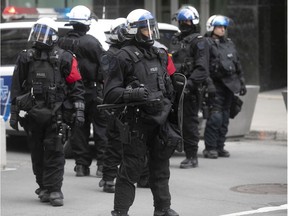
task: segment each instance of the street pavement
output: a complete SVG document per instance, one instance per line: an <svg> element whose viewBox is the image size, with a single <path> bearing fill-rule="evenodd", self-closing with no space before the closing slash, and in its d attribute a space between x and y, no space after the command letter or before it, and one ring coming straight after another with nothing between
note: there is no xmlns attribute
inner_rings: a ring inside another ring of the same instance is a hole
<svg viewBox="0 0 288 216"><path fill-rule="evenodd" d="M172 198L172 208L178 212L180 216L238 216L242 215L263 216L287 216L287 113L280 90L259 93L251 126L251 132L245 137L227 139L226 148L231 154L231 158L206 159L201 156L204 145L202 139L199 144L199 167L192 169L180 169L179 164L184 158L184 153L175 152L170 161L170 169L171 173L170 184L170 190ZM98 185L100 179L95 177L96 169L96 160L91 167L91 177L75 177L73 159L66 159L65 173L63 185L64 201L64 207L53 207L46 203L41 203L34 192L37 187L31 167L30 155L28 150L15 150L8 147L7 156L7 167L1 171L1 216L37 216L41 215L50 216L109 216L113 206L113 194L104 193ZM149 189L137 188L135 201L129 212L129 216L153 216L153 199ZM19 145L24 144L19 141Z"/></svg>

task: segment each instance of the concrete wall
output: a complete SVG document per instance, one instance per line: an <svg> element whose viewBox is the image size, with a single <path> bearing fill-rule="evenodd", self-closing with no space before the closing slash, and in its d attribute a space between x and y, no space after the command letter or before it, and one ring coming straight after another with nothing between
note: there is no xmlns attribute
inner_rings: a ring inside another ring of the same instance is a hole
<svg viewBox="0 0 288 216"><path fill-rule="evenodd" d="M247 94L244 96L240 96L240 97L243 102L242 110L241 111L234 119L230 119L230 121L228 129L227 137L239 137L247 135L249 133L253 116L258 95L260 87L255 85L247 85ZM202 138L204 133L205 128L206 120L202 120L200 126L200 134Z"/></svg>

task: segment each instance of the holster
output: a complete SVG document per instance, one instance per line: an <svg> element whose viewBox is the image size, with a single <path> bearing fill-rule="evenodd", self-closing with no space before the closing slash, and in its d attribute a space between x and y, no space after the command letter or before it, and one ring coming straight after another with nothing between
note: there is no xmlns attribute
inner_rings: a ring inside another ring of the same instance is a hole
<svg viewBox="0 0 288 216"><path fill-rule="evenodd" d="M164 148L161 152L160 154L161 158L166 159L170 158L178 146L182 145L182 138L180 130L177 124L174 124L168 121L166 121L164 125L161 125L159 136L159 139L163 142L164 146Z"/></svg>

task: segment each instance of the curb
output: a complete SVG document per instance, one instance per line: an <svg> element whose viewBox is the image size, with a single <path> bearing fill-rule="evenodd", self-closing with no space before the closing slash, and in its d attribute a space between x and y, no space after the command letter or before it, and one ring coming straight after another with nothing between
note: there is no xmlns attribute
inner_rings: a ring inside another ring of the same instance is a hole
<svg viewBox="0 0 288 216"><path fill-rule="evenodd" d="M281 131L283 132L277 131L264 131L266 130L260 131L262 130L258 131L253 130L251 131L250 131L248 135L245 135L245 138L248 139L265 140L272 140L283 141L287 141L287 132Z"/></svg>

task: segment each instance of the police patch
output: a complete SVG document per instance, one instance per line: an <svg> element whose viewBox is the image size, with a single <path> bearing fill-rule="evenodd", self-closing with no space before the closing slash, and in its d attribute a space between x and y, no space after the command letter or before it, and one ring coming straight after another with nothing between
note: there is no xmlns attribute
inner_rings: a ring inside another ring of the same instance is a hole
<svg viewBox="0 0 288 216"><path fill-rule="evenodd" d="M36 78L46 78L46 73L42 72L37 72L36 74Z"/></svg>
<svg viewBox="0 0 288 216"><path fill-rule="evenodd" d="M109 69L109 56L107 55L103 55L101 58L101 63L103 71L108 71Z"/></svg>
<svg viewBox="0 0 288 216"><path fill-rule="evenodd" d="M204 49L205 45L204 41L201 41L197 43L197 46L199 50L200 50Z"/></svg>

